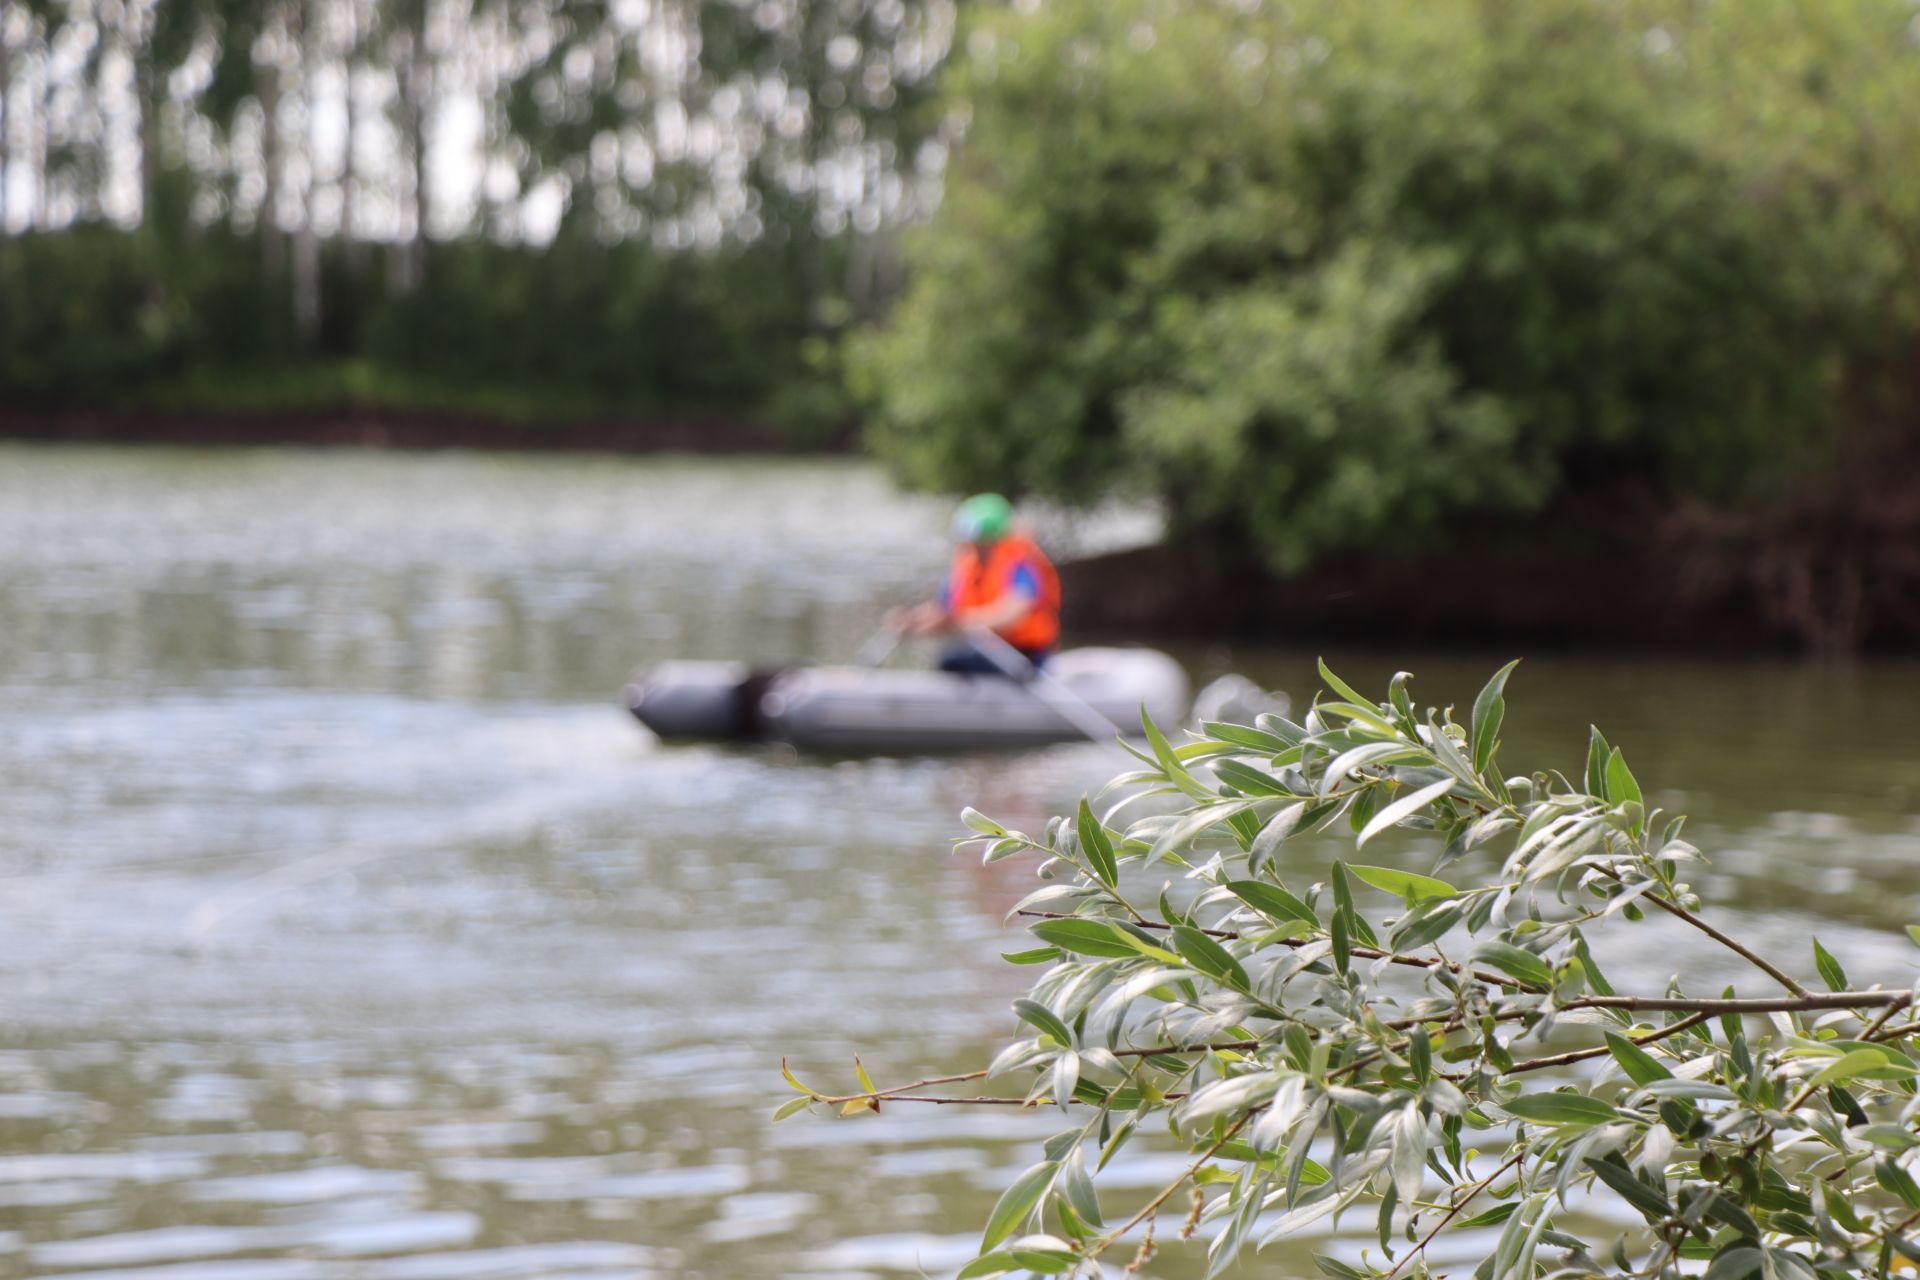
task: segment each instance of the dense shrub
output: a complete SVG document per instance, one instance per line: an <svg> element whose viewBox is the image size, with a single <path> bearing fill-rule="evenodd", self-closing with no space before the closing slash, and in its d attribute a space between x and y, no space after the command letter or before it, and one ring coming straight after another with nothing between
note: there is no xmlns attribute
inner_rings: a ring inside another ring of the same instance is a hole
<svg viewBox="0 0 1920 1280"><path fill-rule="evenodd" d="M1516 6L1457 0L1174 5L1168 0L1066 0L982 17L948 86L972 120L940 213L911 249L912 284L891 325L856 353L877 447L911 480L952 488L997 484L1092 501L1118 485L1164 497L1177 520L1251 536L1277 568L1296 569L1330 548L1404 544L1462 509L1535 510L1568 489L1629 480L1667 494L1735 504L1763 499L1911 414L1920 257L1909 231L1919 210L1920 64L1911 5L1891 0L1714 5L1563 0Z"/></svg>

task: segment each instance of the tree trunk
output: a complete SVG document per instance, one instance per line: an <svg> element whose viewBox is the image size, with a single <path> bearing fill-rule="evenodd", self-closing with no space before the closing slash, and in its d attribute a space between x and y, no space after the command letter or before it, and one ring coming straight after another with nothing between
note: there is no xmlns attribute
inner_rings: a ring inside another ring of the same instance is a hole
<svg viewBox="0 0 1920 1280"><path fill-rule="evenodd" d="M297 30L293 47L299 54L299 84L305 111L304 143L308 159L299 226L295 233L293 251L292 304L295 333L303 345L311 347L317 338L321 321L320 270L320 247L314 220L315 197L318 190L318 150L314 139L316 112L314 85L320 51L317 33L321 17L311 0L304 4L296 3L289 12Z"/></svg>
<svg viewBox="0 0 1920 1280"><path fill-rule="evenodd" d="M402 254L399 284L403 292L410 292L421 284L425 277L428 225L431 207L426 130L433 90L434 69L427 48L428 5L423 3L420 9L419 25L413 33L406 75L405 110L405 134L411 171L412 226Z"/></svg>
<svg viewBox="0 0 1920 1280"><path fill-rule="evenodd" d="M12 47L6 36L6 24L0 21L0 236L7 235L10 229L9 222L8 182L11 172L11 138L14 122L11 97L12 83Z"/></svg>
<svg viewBox="0 0 1920 1280"><path fill-rule="evenodd" d="M362 178L359 167L357 145L360 129L360 114L357 100L358 72L364 49L361 0L347 0L343 7L349 23L343 67L345 102L345 149L342 168L342 192L341 237L350 271L358 279L364 261L363 244L364 232L361 217Z"/></svg>
<svg viewBox="0 0 1920 1280"><path fill-rule="evenodd" d="M278 215L282 161L279 117L281 101L281 68L276 60L259 68L258 97L263 114L262 153L264 192L257 221L263 269L269 279L277 278L285 262L285 246Z"/></svg>

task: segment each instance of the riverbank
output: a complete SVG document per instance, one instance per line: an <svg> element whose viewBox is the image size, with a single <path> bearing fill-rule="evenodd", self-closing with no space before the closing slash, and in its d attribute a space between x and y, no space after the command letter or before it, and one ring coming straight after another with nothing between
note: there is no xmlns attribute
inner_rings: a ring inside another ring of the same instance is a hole
<svg viewBox="0 0 1920 1280"><path fill-rule="evenodd" d="M1917 564L1909 553L1916 513L1893 479L1824 486L1774 510L1739 521L1698 511L1574 504L1525 519L1466 520L1415 548L1338 554L1291 578L1278 577L1245 553L1165 546L1139 548L1061 565L1066 623L1087 633L1176 638L1232 638L1279 645L1318 644L1465 649L1515 647L1572 652L1849 655L1911 653L1920 648L1920 611L1913 608Z"/></svg>
<svg viewBox="0 0 1920 1280"><path fill-rule="evenodd" d="M852 449L855 434L848 429L800 433L738 417L685 414L528 417L388 405L335 404L298 408L208 410L164 407L79 408L0 406L0 440L36 443L239 446L257 445L344 446L423 450L458 448L475 450L638 453L667 452L726 455L847 453Z"/></svg>

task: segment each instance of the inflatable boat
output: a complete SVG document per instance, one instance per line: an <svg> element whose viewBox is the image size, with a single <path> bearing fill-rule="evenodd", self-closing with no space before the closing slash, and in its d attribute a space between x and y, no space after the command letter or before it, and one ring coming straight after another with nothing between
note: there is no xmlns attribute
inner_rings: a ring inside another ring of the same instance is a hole
<svg viewBox="0 0 1920 1280"><path fill-rule="evenodd" d="M1028 747L1089 737L1088 709L1126 734L1139 734L1142 708L1159 724L1178 724L1187 714L1191 700L1186 673L1172 658L1152 650L1090 647L1065 651L1048 661L1043 677L1028 682L1000 676L822 666L763 668L721 661L671 661L652 668L627 687L626 700L635 718L663 739L787 743L804 750L829 754L906 754Z"/></svg>

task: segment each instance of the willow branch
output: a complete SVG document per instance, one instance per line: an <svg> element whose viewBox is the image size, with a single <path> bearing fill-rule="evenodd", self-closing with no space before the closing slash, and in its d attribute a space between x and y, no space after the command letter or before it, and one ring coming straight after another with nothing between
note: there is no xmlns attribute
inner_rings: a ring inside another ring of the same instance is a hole
<svg viewBox="0 0 1920 1280"><path fill-rule="evenodd" d="M1520 1148L1489 1175L1468 1189L1464 1195L1447 1209L1439 1221L1411 1250L1397 1261L1382 1280L1391 1280L1410 1260L1421 1255L1431 1243L1464 1208L1503 1174L1521 1162L1526 1154L1525 1148Z"/></svg>
<svg viewBox="0 0 1920 1280"><path fill-rule="evenodd" d="M1586 996L1567 1001L1561 1009L1604 1008L1654 1012L1690 1012L1714 1015L1878 1008L1906 999L1907 993L1886 991L1841 991L1778 997L1742 998L1643 997L1635 996Z"/></svg>
<svg viewBox="0 0 1920 1280"><path fill-rule="evenodd" d="M1647 893L1646 899L1667 912L1681 919L1756 966L1798 997L1809 994L1806 988L1793 977L1693 912L1659 893ZM1617 871L1606 865L1602 870L1617 881L1624 881Z"/></svg>
<svg viewBox="0 0 1920 1280"><path fill-rule="evenodd" d="M1356 945L1349 949L1353 957L1367 959L1386 959L1398 965L1427 969L1456 967L1441 959L1397 954L1370 947ZM1538 987L1492 971L1475 969L1466 971L1476 980L1489 985L1536 993L1540 991ZM1022 909L1017 914L1024 917L1063 920L1087 920L1095 917ZM1196 931L1218 939L1237 940L1242 936L1236 931L1203 928ZM1271 944L1297 949L1310 945L1318 939L1275 939ZM1172 926L1161 922L1135 921L1136 926L1157 930L1170 930Z"/></svg>
<svg viewBox="0 0 1920 1280"><path fill-rule="evenodd" d="M1912 994L1907 992L1904 999L1888 1005L1863 1031L1860 1038L1865 1041L1871 1041L1884 1032L1888 1023L1895 1014L1911 1005Z"/></svg>
<svg viewBox="0 0 1920 1280"><path fill-rule="evenodd" d="M990 1073L986 1068L964 1073L926 1078L884 1089L838 1096L814 1095L813 1101L831 1104L842 1104L858 1100L931 1101L949 1102L966 1101L962 1099L904 1096L935 1085L964 1082L985 1078ZM1238 1051L1259 1047L1259 1041L1244 1040L1190 1045L1172 1045L1112 1050L1116 1057L1145 1057L1205 1052ZM997 1102L1025 1105L1022 1099L990 1099Z"/></svg>
<svg viewBox="0 0 1920 1280"><path fill-rule="evenodd" d="M1257 1107L1243 1115L1224 1131L1214 1143L1177 1178L1173 1180L1125 1222L1103 1236L1089 1252L1097 1255L1134 1226L1154 1214L1162 1204L1184 1184L1242 1129L1254 1115L1264 1108Z"/></svg>
<svg viewBox="0 0 1920 1280"><path fill-rule="evenodd" d="M1512 1074L1556 1067L1606 1055L1612 1051L1605 1045L1516 1062L1505 1074ZM1627 1038L1633 1044L1643 1046L1676 1034L1704 1022L1711 1014L1699 1012L1668 1026L1647 1034Z"/></svg>

